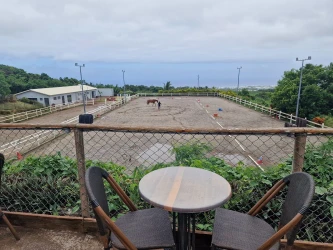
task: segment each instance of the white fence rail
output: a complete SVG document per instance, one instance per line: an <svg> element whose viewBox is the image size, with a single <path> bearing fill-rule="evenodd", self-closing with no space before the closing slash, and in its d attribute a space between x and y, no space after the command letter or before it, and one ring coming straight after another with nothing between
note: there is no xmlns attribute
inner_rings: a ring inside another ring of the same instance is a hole
<svg viewBox="0 0 333 250"><path fill-rule="evenodd" d="M146 97L163 96L210 96L221 97L235 102L245 106L246 107L265 113L283 120L290 121L288 122L292 123L296 122L297 117L292 114L288 114L278 110L272 109L268 107L255 103L242 99L238 97L222 94L215 92L196 92L198 93L192 92L194 93L138 93L137 95ZM307 122L307 126L311 127L322 128L330 128L327 126L324 125L326 124L321 124L308 120Z"/></svg>
<svg viewBox="0 0 333 250"><path fill-rule="evenodd" d="M258 111L268 114L277 118L280 119L286 120L290 123L296 122L296 116L292 114L288 114L278 110L272 109L268 107L261 105L236 97L218 93L218 97L219 96L224 98L235 102ZM322 128L328 128L330 127L324 125L324 123L320 124L309 120L307 120L307 126L311 127Z"/></svg>
<svg viewBox="0 0 333 250"><path fill-rule="evenodd" d="M53 140L58 137L68 132L65 130L48 130L44 131L36 132L30 135L12 141L4 144L0 146L0 151L7 157L15 157L18 151L21 154L34 149L45 143ZM134 95L126 98L126 102L122 99L111 104L103 105L86 113L91 114L95 117L93 118L98 118L102 115L121 106L126 104L130 100L138 98L138 95ZM79 115L65 121L61 122L61 124L77 123L79 119Z"/></svg>
<svg viewBox="0 0 333 250"><path fill-rule="evenodd" d="M0 123L14 123L19 122L33 118L47 114L59 111L66 109L72 108L77 106L82 105L82 102L77 102L75 103L69 103L59 104L52 106L42 108L14 114L2 117L0 117ZM94 104L94 100L87 100L87 104Z"/></svg>

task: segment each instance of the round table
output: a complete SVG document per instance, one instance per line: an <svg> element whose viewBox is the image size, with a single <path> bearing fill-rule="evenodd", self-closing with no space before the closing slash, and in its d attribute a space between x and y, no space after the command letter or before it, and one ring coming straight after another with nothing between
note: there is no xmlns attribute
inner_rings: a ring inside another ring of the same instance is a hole
<svg viewBox="0 0 333 250"><path fill-rule="evenodd" d="M203 212L211 210L220 206L227 201L228 201L231 196L231 188L229 183L222 177L210 171L192 167L169 167L156 170L144 176L139 183L139 191L142 198L147 202L156 207L162 208L171 212L177 212L178 214L179 247L181 250L186 249L190 242L189 236L188 234L188 240L186 236L190 226L190 214L194 214L199 212ZM194 238L192 236L192 243L194 242ZM194 215L193 218L193 225L194 223Z"/></svg>

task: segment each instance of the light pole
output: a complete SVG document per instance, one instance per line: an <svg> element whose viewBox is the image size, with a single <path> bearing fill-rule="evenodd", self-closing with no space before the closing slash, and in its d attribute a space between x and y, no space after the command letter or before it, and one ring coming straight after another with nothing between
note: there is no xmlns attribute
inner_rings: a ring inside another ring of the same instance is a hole
<svg viewBox="0 0 333 250"><path fill-rule="evenodd" d="M300 96L301 90L302 78L302 74L304 63L304 61L309 60L311 60L311 56L307 56L309 57L307 59L303 59L299 60L300 59L296 58L296 61L302 61L301 71L300 80L298 92L297 104L296 109L296 118L298 117L299 111L299 106Z"/></svg>
<svg viewBox="0 0 333 250"><path fill-rule="evenodd" d="M200 86L199 81L200 77L198 74L198 89Z"/></svg>
<svg viewBox="0 0 333 250"><path fill-rule="evenodd" d="M240 71L242 68L242 66L236 69L238 69L238 81L237 90L237 94L238 96L239 87L239 83Z"/></svg>
<svg viewBox="0 0 333 250"><path fill-rule="evenodd" d="M82 95L83 101L84 111L84 115L86 112L85 100L83 86L82 73L81 68L86 66L85 65L85 64L80 65L77 63L75 63L75 67L76 66L80 67L80 75L81 81Z"/></svg>
<svg viewBox="0 0 333 250"><path fill-rule="evenodd" d="M125 79L124 78L125 70L122 70L123 76L124 92L124 101L126 104L125 90Z"/></svg>

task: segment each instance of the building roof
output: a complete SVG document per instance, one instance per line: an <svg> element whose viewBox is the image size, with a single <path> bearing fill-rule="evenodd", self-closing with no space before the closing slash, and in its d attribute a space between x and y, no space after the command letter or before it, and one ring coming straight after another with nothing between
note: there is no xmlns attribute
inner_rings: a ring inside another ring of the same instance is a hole
<svg viewBox="0 0 333 250"><path fill-rule="evenodd" d="M15 95L21 94L26 92L31 91L46 95L50 96L57 95L72 93L81 92L82 90L81 84L73 86L47 88L31 89L18 93ZM86 85L83 85L83 90L85 91L90 90L97 90L97 88Z"/></svg>

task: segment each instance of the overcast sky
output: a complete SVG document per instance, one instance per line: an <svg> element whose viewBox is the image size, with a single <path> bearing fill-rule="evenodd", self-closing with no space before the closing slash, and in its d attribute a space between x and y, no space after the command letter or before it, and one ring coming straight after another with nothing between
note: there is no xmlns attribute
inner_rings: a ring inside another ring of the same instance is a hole
<svg viewBox="0 0 333 250"><path fill-rule="evenodd" d="M29 72L40 73L44 72L55 78L63 76L79 78L79 70L73 66L75 62L86 63L83 73L84 80L96 82L120 84L122 80L122 68L126 71L125 75L127 84L159 85L169 80L175 85L196 85L200 73L200 85L233 86L237 81L237 67L242 66L241 81L242 85L274 85L286 70L300 67L300 63L295 61L296 57L305 58L311 54L314 64L327 64L333 60L333 0L170 0L166 1L154 0L13 0L0 0L0 63L22 68Z"/></svg>

